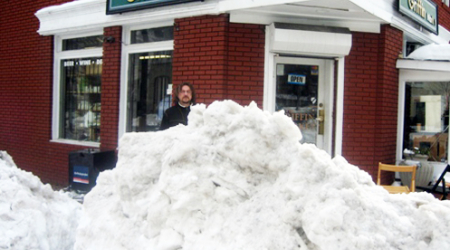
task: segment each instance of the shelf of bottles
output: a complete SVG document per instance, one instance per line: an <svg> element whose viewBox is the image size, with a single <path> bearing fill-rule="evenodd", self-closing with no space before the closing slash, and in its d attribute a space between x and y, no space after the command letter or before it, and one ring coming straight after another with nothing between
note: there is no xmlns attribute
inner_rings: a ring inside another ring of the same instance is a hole
<svg viewBox="0 0 450 250"><path fill-rule="evenodd" d="M63 60L62 64L64 68L63 73L63 79L65 88L63 93L65 97L64 104L64 127L62 136L66 139L70 139L82 141L100 142L100 127L101 105L101 82L102 58L84 58L82 59L71 59Z"/></svg>

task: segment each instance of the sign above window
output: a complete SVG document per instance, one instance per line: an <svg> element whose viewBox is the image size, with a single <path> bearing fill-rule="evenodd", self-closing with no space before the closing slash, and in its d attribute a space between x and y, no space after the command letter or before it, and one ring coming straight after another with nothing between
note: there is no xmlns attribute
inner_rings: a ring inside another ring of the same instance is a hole
<svg viewBox="0 0 450 250"><path fill-rule="evenodd" d="M107 0L106 14L112 14L143 9L148 8L152 8L165 6L183 3L197 1L204 1L202 0Z"/></svg>
<svg viewBox="0 0 450 250"><path fill-rule="evenodd" d="M434 34L438 34L438 8L436 4L431 0L399 0L399 12L409 17L421 25L428 30L434 33Z"/></svg>

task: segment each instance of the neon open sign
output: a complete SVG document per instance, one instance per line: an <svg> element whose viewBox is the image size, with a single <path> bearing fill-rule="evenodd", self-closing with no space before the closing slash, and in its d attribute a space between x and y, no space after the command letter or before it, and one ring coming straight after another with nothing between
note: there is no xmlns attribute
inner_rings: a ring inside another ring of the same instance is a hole
<svg viewBox="0 0 450 250"><path fill-rule="evenodd" d="M306 84L306 77L305 75L295 74L290 74L288 75L288 79L287 81L289 84L304 85Z"/></svg>

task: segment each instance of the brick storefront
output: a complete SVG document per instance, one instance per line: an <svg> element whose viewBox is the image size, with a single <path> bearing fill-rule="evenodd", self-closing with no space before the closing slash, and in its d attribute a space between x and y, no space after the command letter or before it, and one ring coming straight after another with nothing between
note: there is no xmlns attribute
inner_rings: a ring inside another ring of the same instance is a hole
<svg viewBox="0 0 450 250"><path fill-rule="evenodd" d="M0 43L0 106L0 149L8 152L20 168L32 172L45 182L61 187L68 185L68 153L87 146L52 141L52 118L54 75L54 35L38 35L40 22L34 13L43 8L72 1L43 0L31 2L20 1L8 4L0 10L0 29L3 38ZM203 13L173 18L173 47L172 80L175 85L187 81L192 82L196 87L199 103L209 104L216 100L230 99L247 106L252 100L263 108L267 70L267 25L233 22L230 13ZM351 31L352 43L349 55L345 56L342 136L342 142L332 141L333 145L342 144L342 154L348 161L375 176L378 162L395 163L396 154L398 91L399 72L395 64L403 48L404 32L397 27L385 23L380 26L380 32ZM123 39L127 24L121 24L117 21L113 24L106 24L101 27L104 37L114 37L115 42L104 42L103 46L100 149L105 150L114 150L118 147L120 120L121 87L123 76L123 49L125 45ZM439 25L450 30L450 10L441 0L434 0L439 9ZM393 176L385 176L387 181ZM109 18L122 18L118 15Z"/></svg>

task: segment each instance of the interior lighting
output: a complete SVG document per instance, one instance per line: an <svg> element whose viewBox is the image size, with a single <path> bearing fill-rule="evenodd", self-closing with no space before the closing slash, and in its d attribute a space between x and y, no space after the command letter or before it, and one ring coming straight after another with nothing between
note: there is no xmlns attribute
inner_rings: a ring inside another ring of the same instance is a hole
<svg viewBox="0 0 450 250"><path fill-rule="evenodd" d="M141 60L145 60L160 59L171 58L171 55L150 55L146 56L140 56L139 59Z"/></svg>

